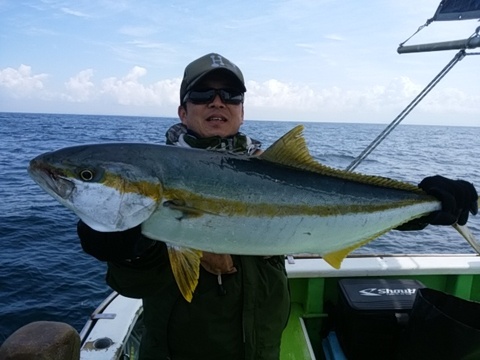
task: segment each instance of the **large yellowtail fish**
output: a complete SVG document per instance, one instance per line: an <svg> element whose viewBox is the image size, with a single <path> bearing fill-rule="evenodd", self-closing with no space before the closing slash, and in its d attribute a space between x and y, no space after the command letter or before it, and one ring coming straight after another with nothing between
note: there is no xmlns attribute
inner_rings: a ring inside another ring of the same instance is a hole
<svg viewBox="0 0 480 360"><path fill-rule="evenodd" d="M183 296L190 301L198 279L200 259L203 251L218 253L253 255L274 255L308 253L321 255L332 266L338 268L347 254L375 238L404 223L440 209L440 202L422 192L417 186L383 177L370 176L333 169L316 162L309 153L300 126L287 133L258 157L239 156L228 153L150 144L123 143L76 146L40 155L30 162L29 173L40 186L61 203L76 213L84 222L97 231L111 232L125 230L141 224L143 235L167 243L173 271Z"/></svg>

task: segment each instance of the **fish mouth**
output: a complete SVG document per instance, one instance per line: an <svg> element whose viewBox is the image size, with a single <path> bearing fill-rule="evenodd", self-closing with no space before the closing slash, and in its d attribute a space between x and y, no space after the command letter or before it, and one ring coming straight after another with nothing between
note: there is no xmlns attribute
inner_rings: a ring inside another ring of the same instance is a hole
<svg viewBox="0 0 480 360"><path fill-rule="evenodd" d="M63 199L67 199L71 195L75 188L75 184L64 176L57 170L33 160L32 160L28 168L28 172L31 177L37 184L54 197L57 196Z"/></svg>

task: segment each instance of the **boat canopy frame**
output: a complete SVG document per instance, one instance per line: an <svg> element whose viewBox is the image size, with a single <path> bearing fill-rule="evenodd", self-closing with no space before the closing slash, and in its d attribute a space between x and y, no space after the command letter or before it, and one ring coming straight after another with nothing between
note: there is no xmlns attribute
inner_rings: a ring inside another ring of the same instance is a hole
<svg viewBox="0 0 480 360"><path fill-rule="evenodd" d="M480 55L480 52L476 52L466 51L480 47L480 26L478 26L472 35L466 39L424 44L404 46L404 44L417 34L420 31L434 21L475 19L480 18L480 0L459 1L457 0L442 0L433 17L427 20L425 24L419 27L416 32L399 45L397 52L401 54L434 51L455 50L459 50L452 59L433 79L399 114L345 169L347 171L353 171L409 114L423 99L443 78L456 64L468 55ZM468 9L461 9L459 5L464 5L466 2Z"/></svg>

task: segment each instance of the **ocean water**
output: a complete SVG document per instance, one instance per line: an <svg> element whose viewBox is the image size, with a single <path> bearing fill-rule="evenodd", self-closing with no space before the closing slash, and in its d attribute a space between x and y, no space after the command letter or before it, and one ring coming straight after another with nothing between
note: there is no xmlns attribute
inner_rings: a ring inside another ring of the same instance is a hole
<svg viewBox="0 0 480 360"><path fill-rule="evenodd" d="M0 266L0 344L18 328L32 321L47 320L67 322L80 331L90 314L110 291L104 282L105 265L82 252L76 233L76 217L37 186L29 177L26 170L30 159L44 152L78 144L121 141L163 143L166 129L178 121L172 118L64 115L0 113L0 239L1 243ZM358 172L380 175L416 183L426 176L437 174L468 180L480 187L480 169L476 163L480 141L480 127L407 126L401 125L357 168ZM386 125L322 123L305 123L305 136L312 155L321 162L340 168L346 168L383 129ZM431 227L419 232L404 232L392 231L357 251L359 253L472 253L471 247L450 227ZM262 141L265 148L298 123L294 122L263 122L249 120L242 126L244 132ZM471 229L480 238L480 215L468 222Z"/></svg>

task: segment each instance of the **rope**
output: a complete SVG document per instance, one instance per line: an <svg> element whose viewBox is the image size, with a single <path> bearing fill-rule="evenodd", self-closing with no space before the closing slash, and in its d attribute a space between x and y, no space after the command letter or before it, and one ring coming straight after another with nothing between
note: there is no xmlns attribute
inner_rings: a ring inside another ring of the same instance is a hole
<svg viewBox="0 0 480 360"><path fill-rule="evenodd" d="M420 26L413 34L404 41L403 42L399 44L399 49L401 46L402 48L404 44L412 38L418 33L426 27L429 26L432 21L433 23L434 18L430 18L432 19L428 19L425 24Z"/></svg>
<svg viewBox="0 0 480 360"><path fill-rule="evenodd" d="M452 59L422 91L379 135L372 142L345 170L348 171L352 171L375 149L415 107L455 65L467 55L464 49L462 49Z"/></svg>

